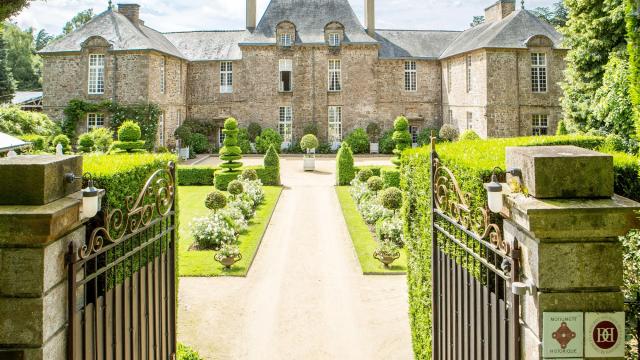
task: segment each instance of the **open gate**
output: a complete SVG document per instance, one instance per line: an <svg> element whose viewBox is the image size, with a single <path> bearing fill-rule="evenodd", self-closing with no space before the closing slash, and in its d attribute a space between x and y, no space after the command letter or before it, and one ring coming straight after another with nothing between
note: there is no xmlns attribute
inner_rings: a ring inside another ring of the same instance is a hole
<svg viewBox="0 0 640 360"><path fill-rule="evenodd" d="M112 209L96 226L88 227L87 237L84 245L78 249L72 241L67 257L68 275L68 336L67 351L68 359L174 359L176 350L176 322L175 307L176 303L175 260L176 253L175 184L175 164L171 162L167 167L156 171L148 179L137 197L126 197L126 209Z"/></svg>
<svg viewBox="0 0 640 360"><path fill-rule="evenodd" d="M473 200L469 194L462 191L454 175L440 160L432 142L431 173L432 177L432 264L433 360L447 359L494 360L500 359L519 360L520 351L519 297L511 292L511 282L518 282L519 266L519 251L517 243L508 244L503 239L500 226L492 222L490 211L481 207L474 207Z"/></svg>

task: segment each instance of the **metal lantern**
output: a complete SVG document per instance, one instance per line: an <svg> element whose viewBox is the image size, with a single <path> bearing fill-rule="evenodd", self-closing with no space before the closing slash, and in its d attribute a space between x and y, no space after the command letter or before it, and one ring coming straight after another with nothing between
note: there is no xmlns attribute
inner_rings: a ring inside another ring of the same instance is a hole
<svg viewBox="0 0 640 360"><path fill-rule="evenodd" d="M491 178L491 183L485 184L485 188L487 192L487 195L489 210L494 213L498 213L502 211L503 205L503 195L502 193L503 189L502 184L499 183L497 173L496 175L495 170Z"/></svg>

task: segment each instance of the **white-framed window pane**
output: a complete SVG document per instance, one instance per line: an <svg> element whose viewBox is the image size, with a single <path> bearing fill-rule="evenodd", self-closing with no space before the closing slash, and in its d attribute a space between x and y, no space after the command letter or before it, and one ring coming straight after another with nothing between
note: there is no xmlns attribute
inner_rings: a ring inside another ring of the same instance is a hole
<svg viewBox="0 0 640 360"><path fill-rule="evenodd" d="M418 142L419 128L416 126L410 126L409 129L410 133L412 137L412 142L413 144L417 144Z"/></svg>
<svg viewBox="0 0 640 360"><path fill-rule="evenodd" d="M342 141L342 106L330 106L328 109L328 136L329 142L333 144L338 143Z"/></svg>
<svg viewBox="0 0 640 360"><path fill-rule="evenodd" d="M417 67L415 61L405 61L405 71L404 75L405 85L405 91L417 91Z"/></svg>
<svg viewBox="0 0 640 360"><path fill-rule="evenodd" d="M88 89L88 94L104 94L104 78L105 58L103 54L90 54L89 59Z"/></svg>
<svg viewBox="0 0 640 360"><path fill-rule="evenodd" d="M158 122L158 142L160 146L164 146L165 144L164 132L165 130L164 116L164 112L159 113Z"/></svg>
<svg viewBox="0 0 640 360"><path fill-rule="evenodd" d="M233 93L233 63L229 61L225 61L220 63L220 93Z"/></svg>
<svg viewBox="0 0 640 360"><path fill-rule="evenodd" d="M160 70L159 68L160 74L160 92L164 94L165 92L165 80L166 82L165 75L165 59L166 58L162 57L160 65Z"/></svg>
<svg viewBox="0 0 640 360"><path fill-rule="evenodd" d="M467 56L466 59L466 91L471 93L472 89L472 60L471 56Z"/></svg>
<svg viewBox="0 0 640 360"><path fill-rule="evenodd" d="M329 91L341 91L341 60L329 60L328 66L329 72L329 83L328 85Z"/></svg>
<svg viewBox="0 0 640 360"><path fill-rule="evenodd" d="M104 114L98 113L88 113L87 116L87 130L90 131L96 128L101 128L105 126L105 123Z"/></svg>
<svg viewBox="0 0 640 360"><path fill-rule="evenodd" d="M449 117L448 115L449 124L454 124L453 114L453 110L449 109L448 112Z"/></svg>
<svg viewBox="0 0 640 360"><path fill-rule="evenodd" d="M279 71L280 75L279 84L279 91L287 92L292 91L292 59L279 59Z"/></svg>
<svg viewBox="0 0 640 360"><path fill-rule="evenodd" d="M224 129L224 127L219 127L218 132L219 130L218 135L219 135L218 138L219 147L221 148L223 146L225 138L225 135L223 131Z"/></svg>
<svg viewBox="0 0 640 360"><path fill-rule="evenodd" d="M341 41L340 38L340 34L336 33L330 33L329 36L329 45L333 47L341 46L340 45Z"/></svg>
<svg viewBox="0 0 640 360"><path fill-rule="evenodd" d="M284 33L280 35L280 45L285 47L289 47L292 46L292 35L288 33Z"/></svg>
<svg viewBox="0 0 640 360"><path fill-rule="evenodd" d="M547 91L547 62L545 53L531 53L531 69L532 91L536 93L541 93Z"/></svg>
<svg viewBox="0 0 640 360"><path fill-rule="evenodd" d="M548 135L548 115L535 114L533 115L532 116L532 134L535 136L539 136Z"/></svg>
<svg viewBox="0 0 640 360"><path fill-rule="evenodd" d="M466 115L466 126L467 124L466 128L468 129L472 129L473 127L473 113L471 112L467 112Z"/></svg>
<svg viewBox="0 0 640 360"><path fill-rule="evenodd" d="M292 107L289 106L279 107L279 132L283 139L284 143L292 143Z"/></svg>

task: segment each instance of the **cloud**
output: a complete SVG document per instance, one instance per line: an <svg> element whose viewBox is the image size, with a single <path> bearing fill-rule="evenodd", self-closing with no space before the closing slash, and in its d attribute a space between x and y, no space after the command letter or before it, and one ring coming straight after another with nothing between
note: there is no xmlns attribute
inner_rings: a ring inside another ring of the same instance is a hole
<svg viewBox="0 0 640 360"><path fill-rule="evenodd" d="M241 0L192 0L186 1L164 0L137 0L141 7L141 17L147 25L160 31L178 31L228 29L242 29L245 25L245 2ZM376 19L378 28L429 29L458 30L467 28L473 16L484 14L484 8L495 1L493 0L376 0ZM92 7L95 13L99 13L107 9L107 0L48 0L46 1L35 1L12 20L16 22L22 27L45 28L49 33L59 34L64 24L78 12ZM557 0L527 0L527 8L534 8L540 6L549 6ZM359 18L363 21L363 8L364 0L349 0ZM258 0L258 14L262 14L268 5L269 0Z"/></svg>

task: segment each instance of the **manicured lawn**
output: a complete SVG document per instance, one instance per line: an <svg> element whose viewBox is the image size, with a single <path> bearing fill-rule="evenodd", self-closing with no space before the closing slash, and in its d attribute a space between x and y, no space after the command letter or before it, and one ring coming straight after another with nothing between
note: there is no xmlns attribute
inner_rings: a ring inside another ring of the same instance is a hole
<svg viewBox="0 0 640 360"><path fill-rule="evenodd" d="M400 250L401 257L397 260L387 269L377 260L373 258L373 254L377 247L377 243L368 226L356 208L356 204L349 192L349 186L337 186L336 190L342 209L343 214L355 249L362 269L363 274L368 275L402 274L406 273L407 267L407 260L406 249Z"/></svg>
<svg viewBox="0 0 640 360"><path fill-rule="evenodd" d="M207 215L209 211L204 204L204 200L207 194L214 190L213 186L180 186L178 190L178 199L180 228L179 233L179 276L246 276L252 263L282 190L282 187L264 187L266 200L256 211L254 218L249 223L249 230L239 236L239 246L243 258L229 270L224 270L223 266L214 260L215 251L190 251L189 248L193 242L190 230L190 224L194 218L203 217Z"/></svg>

